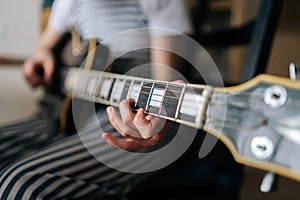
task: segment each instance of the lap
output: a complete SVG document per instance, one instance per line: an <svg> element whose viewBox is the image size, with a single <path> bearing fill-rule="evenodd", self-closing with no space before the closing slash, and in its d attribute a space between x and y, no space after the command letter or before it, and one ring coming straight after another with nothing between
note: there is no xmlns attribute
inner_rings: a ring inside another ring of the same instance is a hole
<svg viewBox="0 0 300 200"><path fill-rule="evenodd" d="M204 195L204 191L224 191L231 188L230 185L227 189L216 177L221 175L220 180L231 180L236 184L240 184L240 167L233 164L233 173L235 173L236 180L231 179L231 171L226 169L219 163L210 162L210 158L203 160L197 159L197 149L189 151L177 161L165 168L154 172L140 173L142 174L122 172L109 167L94 157L94 155L100 155L108 160L112 160L122 165L129 165L133 167L142 167L139 163L134 160L128 160L117 155L111 150L110 145L101 140L101 134L98 123L92 123L80 131L81 133L56 140L53 144L37 148L34 153L27 155L15 162L8 168L2 171L0 179L0 190L1 198L6 199L14 198L17 199L42 198L46 199L65 198L80 198L89 196L122 195L133 198L147 198L143 195L150 197L160 198L166 198L171 195L183 198L189 196L198 197ZM109 124L103 111L98 116L101 126L104 131L113 132L117 134ZM233 190L230 197L237 195L238 187L232 187ZM221 156L227 163L232 162ZM84 143L81 141L84 137ZM229 182L225 184L232 184Z"/></svg>
<svg viewBox="0 0 300 200"><path fill-rule="evenodd" d="M114 154L107 149L110 145L100 140L101 136L97 123L92 123L82 131L81 137L77 134L63 138L56 142L45 147L36 148L34 152L27 155L15 162L6 169L2 171L0 179L0 190L1 198L6 199L29 199L30 197L46 199L61 198L63 197L74 198L101 192L106 193L110 193L112 188L116 189L125 186L125 184L120 184L126 182L133 178L133 174L121 172L108 167L91 155L86 146L95 153L102 154L108 157L114 158ZM107 120L105 127L109 132L114 130L110 127ZM82 137L84 137L85 145L82 142ZM113 183L116 187L110 187Z"/></svg>

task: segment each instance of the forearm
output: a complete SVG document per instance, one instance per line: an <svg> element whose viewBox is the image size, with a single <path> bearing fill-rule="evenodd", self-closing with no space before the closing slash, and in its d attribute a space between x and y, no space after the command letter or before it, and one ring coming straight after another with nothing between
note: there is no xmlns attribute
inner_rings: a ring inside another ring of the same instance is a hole
<svg viewBox="0 0 300 200"><path fill-rule="evenodd" d="M177 80L179 77L178 73L179 74L182 70L182 63L179 58L176 54L172 53L172 49L175 48L176 42L180 38L176 36L170 36L166 37L156 37L152 38L151 43L152 43L151 47L158 47L156 48L152 48L151 51L151 56L152 70L151 68L153 78L158 80L171 81Z"/></svg>
<svg viewBox="0 0 300 200"><path fill-rule="evenodd" d="M62 35L54 31L53 31L49 28L47 28L42 35L36 47L36 48L31 57L26 60L23 65L23 73L26 78L33 87L35 87L41 85L51 86L52 82L52 78L54 73L55 64L54 61L54 57L52 53L52 50L61 37Z"/></svg>
<svg viewBox="0 0 300 200"><path fill-rule="evenodd" d="M55 31L48 27L47 27L44 32L43 32L39 41L33 53L33 56L37 56L42 53L45 52L50 52L55 46L61 38L63 34Z"/></svg>

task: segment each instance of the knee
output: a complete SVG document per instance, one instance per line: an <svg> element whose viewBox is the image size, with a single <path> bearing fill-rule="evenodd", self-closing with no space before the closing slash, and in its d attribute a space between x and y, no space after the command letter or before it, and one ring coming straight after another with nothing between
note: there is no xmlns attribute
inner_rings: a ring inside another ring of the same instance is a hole
<svg viewBox="0 0 300 200"><path fill-rule="evenodd" d="M30 168L27 168L22 165L12 165L12 166L8 168L2 172L2 176L0 178L0 199L28 199L33 196L33 191L34 185L37 185L36 181L41 175L38 173L34 171L30 171Z"/></svg>

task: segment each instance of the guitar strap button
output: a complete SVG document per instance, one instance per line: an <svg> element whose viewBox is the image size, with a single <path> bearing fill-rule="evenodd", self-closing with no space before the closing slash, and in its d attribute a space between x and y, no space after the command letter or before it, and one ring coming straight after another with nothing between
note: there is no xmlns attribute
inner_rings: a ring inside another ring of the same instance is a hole
<svg viewBox="0 0 300 200"><path fill-rule="evenodd" d="M264 177L261 183L260 187L260 191L266 193L268 193L276 190L277 188L277 183L278 175L271 172L268 172Z"/></svg>

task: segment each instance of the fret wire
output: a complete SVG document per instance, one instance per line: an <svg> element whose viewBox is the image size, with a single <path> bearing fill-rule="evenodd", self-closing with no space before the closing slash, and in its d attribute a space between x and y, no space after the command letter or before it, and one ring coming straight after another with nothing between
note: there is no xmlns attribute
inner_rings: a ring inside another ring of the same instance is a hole
<svg viewBox="0 0 300 200"><path fill-rule="evenodd" d="M113 88L116 78L114 77L110 77L112 76L108 77L108 82L105 92L105 97L108 101L110 100L111 92Z"/></svg>
<svg viewBox="0 0 300 200"><path fill-rule="evenodd" d="M138 99L138 95L140 91L140 85L139 84L135 84L135 82L132 86L131 93L131 98L133 98L136 102ZM138 89L139 90L136 89L137 87Z"/></svg>
<svg viewBox="0 0 300 200"><path fill-rule="evenodd" d="M100 95L101 91L100 92L101 88L101 82L103 82L103 73L99 72L98 76L98 80L95 93L97 95L94 95L98 98L101 98L101 93Z"/></svg>
<svg viewBox="0 0 300 200"><path fill-rule="evenodd" d="M165 95L167 96L161 95L156 95L155 93L155 96L162 97L164 96L165 98L174 99L179 99L177 97L171 96ZM148 92L141 91L140 93L144 94L148 94ZM138 90L133 90L136 91Z"/></svg>
<svg viewBox="0 0 300 200"><path fill-rule="evenodd" d="M123 87L122 85L123 89L121 90L123 91L126 86L126 79L123 79ZM117 101L118 101L119 104L123 99L122 98L122 92L121 93ZM120 83L120 80L119 81Z"/></svg>
<svg viewBox="0 0 300 200"><path fill-rule="evenodd" d="M117 89L118 89L119 79L118 77L115 77L115 80L113 85L112 88L110 95L109 101L112 102L113 102L114 98L114 94Z"/></svg>
<svg viewBox="0 0 300 200"><path fill-rule="evenodd" d="M126 95L128 94L128 87L126 78L125 78L122 76L119 81L119 85L117 91L117 92L119 96L115 98L115 101L119 103L124 99L126 99Z"/></svg>
<svg viewBox="0 0 300 200"><path fill-rule="evenodd" d="M110 92L112 88L113 84L112 85L114 78L110 76L108 78L108 83L107 84L105 93L106 99L107 100L109 101L110 99Z"/></svg>
<svg viewBox="0 0 300 200"><path fill-rule="evenodd" d="M126 90L127 80L124 78L122 78L122 90L120 91L120 95L118 100L118 104L119 103L127 97L128 93L128 90L125 98L124 94L124 90Z"/></svg>
<svg viewBox="0 0 300 200"><path fill-rule="evenodd" d="M162 109L162 105L164 101L165 97L169 84L169 82L167 82L167 84L165 88L164 92L162 96L163 98L160 104L159 115L160 117Z"/></svg>
<svg viewBox="0 0 300 200"><path fill-rule="evenodd" d="M77 81L77 85L76 83L79 92L82 93L85 91L86 83L86 78L83 73L83 76L77 76L76 79ZM80 83L85 83L81 85Z"/></svg>
<svg viewBox="0 0 300 200"><path fill-rule="evenodd" d="M84 77L86 81L84 89L82 92L85 94L87 94L88 85L90 80L90 74L84 74L87 76Z"/></svg>
<svg viewBox="0 0 300 200"><path fill-rule="evenodd" d="M74 92L74 90L76 94L78 91L76 87L77 87L78 83L77 84L78 79L78 75L79 71L78 69L74 70L76 69L72 70L71 79L69 80L70 82L68 83L72 85L72 91L70 92Z"/></svg>
<svg viewBox="0 0 300 200"><path fill-rule="evenodd" d="M107 76L105 77L104 78L103 84L104 83L106 84L102 85L105 87L103 91L103 95L102 93L103 99L105 99L105 101L108 93L109 82L111 78L112 77Z"/></svg>
<svg viewBox="0 0 300 200"><path fill-rule="evenodd" d="M144 95L140 95L145 91L141 90L143 89L144 79L142 82L139 78L139 81L130 80L125 86L127 89L129 85L127 96L132 94L132 92L136 92L137 99L142 99L142 96L144 96L147 101L146 109L148 110L152 106L158 109L159 107L159 115L161 115L163 110L162 106L168 97L170 100L168 106L176 108L175 117L178 118L180 111L179 107L182 106L184 92L186 92L186 84L181 88L177 87L177 85L174 85L175 89L176 90L171 92L180 94L178 103L177 104L171 99L178 99L173 96L168 95L169 82L166 82L167 85L163 89L164 83L158 89L155 93L156 82L152 83L152 87L149 87L150 83L149 85L148 81L144 88L150 88L151 97L150 95L147 99ZM107 84L104 84L103 91L104 96L110 88L114 97L115 93L115 90L117 90L121 84L120 79L114 79L106 77L106 73L104 79ZM96 77L89 76L88 73L84 73L83 81L88 84L84 86L90 87L89 86L92 80L91 79ZM101 81L104 80L99 77L97 84L92 84L96 86L97 92L101 86ZM196 101L189 99L186 99L192 103L198 103L200 94L199 93ZM201 98L200 102L207 100L202 98ZM188 109L187 105L184 106L184 108ZM181 90L181 93L177 92ZM112 85L115 83L117 85ZM181 89L177 91L176 89ZM156 97L156 100L153 98ZM158 104L160 105L158 108ZM140 87L137 86L140 85ZM173 89L173 84L172 87ZM162 94L163 91L163 96ZM120 97L121 98L124 96Z"/></svg>
<svg viewBox="0 0 300 200"><path fill-rule="evenodd" d="M92 76L90 75L89 74L88 79L86 86L85 94L89 96L90 96L90 94L91 90L90 92L91 88L90 89L91 86Z"/></svg>
<svg viewBox="0 0 300 200"><path fill-rule="evenodd" d="M133 107L137 107L138 100L141 92L144 81L145 80L141 80L141 82L139 90L137 97L137 101L135 102L135 106Z"/></svg>
<svg viewBox="0 0 300 200"><path fill-rule="evenodd" d="M165 113L168 117L172 117L175 121L176 113L176 112L180 96L182 94L181 92L184 85L180 84L176 84L170 83L167 90L166 91L165 97L164 99L163 106L165 109ZM178 119L178 114L177 117Z"/></svg>
<svg viewBox="0 0 300 200"><path fill-rule="evenodd" d="M87 78L83 72L82 74L84 75L80 76L76 76L76 83L75 85L77 89L78 87L78 92L83 93L86 91L87 83L87 81L88 83ZM78 83L83 83L84 85L80 84ZM81 87L79 86L81 85Z"/></svg>
<svg viewBox="0 0 300 200"><path fill-rule="evenodd" d="M205 97L203 102L202 105L202 113L199 114L199 118L196 122L198 127L201 128L203 127L205 118L206 118L206 110L207 110L211 95L213 91L213 88L210 86L205 86L207 87L203 89L202 94Z"/></svg>
<svg viewBox="0 0 300 200"><path fill-rule="evenodd" d="M79 76L81 77L77 76L76 75L75 82L75 88L74 86L76 92L82 93L84 90L84 86L86 85L81 85L78 83L84 83L84 76Z"/></svg>
<svg viewBox="0 0 300 200"><path fill-rule="evenodd" d="M110 77L110 81L111 80L108 92L107 99L109 102L111 99L112 91L114 87L115 82L117 78L118 77Z"/></svg>
<svg viewBox="0 0 300 200"><path fill-rule="evenodd" d="M128 99L129 98L133 98L131 97L130 97L131 91L133 86L134 80L130 80L131 82L129 86L128 92L126 98Z"/></svg>
<svg viewBox="0 0 300 200"><path fill-rule="evenodd" d="M180 111L181 114L183 114L187 115L191 114L196 117L197 117L197 113L202 111L202 105L199 105L200 103L203 104L205 100L205 97L199 93L198 94L195 90L195 93L191 91L187 92L187 88L186 91L182 100ZM190 105L197 105L197 110L195 110L193 106Z"/></svg>
<svg viewBox="0 0 300 200"><path fill-rule="evenodd" d="M176 108L175 119L179 118L178 117L180 107L183 97L184 92L186 87L186 85L185 83L182 89L180 97Z"/></svg>
<svg viewBox="0 0 300 200"><path fill-rule="evenodd" d="M98 94L100 99L104 100L102 99L104 99L103 93L104 95L105 89L104 85L105 87L105 82L106 78L104 73L101 78L101 83L99 89L99 94Z"/></svg>
<svg viewBox="0 0 300 200"><path fill-rule="evenodd" d="M97 81L97 76L95 75L93 75L90 80L89 82L88 91L87 91L89 95L95 97L96 95L96 89L97 83L98 79Z"/></svg>
<svg viewBox="0 0 300 200"><path fill-rule="evenodd" d="M76 74L77 70L76 70L72 68L71 68L67 74L66 75L64 79L65 79L63 85L63 89L66 93L70 93L73 92L75 84Z"/></svg>
<svg viewBox="0 0 300 200"><path fill-rule="evenodd" d="M90 83L90 82L92 79L92 75L90 74L88 74L87 77L86 87L85 88L84 93L89 96L89 91L90 87L89 89Z"/></svg>
<svg viewBox="0 0 300 200"><path fill-rule="evenodd" d="M148 97L145 110L148 111L151 98L153 92L154 86L156 82L155 80L154 80L151 87Z"/></svg>
<svg viewBox="0 0 300 200"><path fill-rule="evenodd" d="M181 107L182 108L191 109L191 108L193 109L194 108L194 104L197 104L205 102L205 98L203 96L203 98L193 101L195 100L185 100L191 102L187 104L182 104L182 100L181 99L181 104L179 104ZM159 100L151 98L151 101L149 102L159 102L160 104L160 106L163 102L163 100ZM176 107L177 109L178 105L178 103L168 103L168 105L172 107ZM146 100L149 98L140 98L140 100ZM163 95L159 95L159 97L163 97ZM210 104L214 104L213 102ZM176 99L175 97L174 99ZM153 95L152 96L153 98Z"/></svg>

